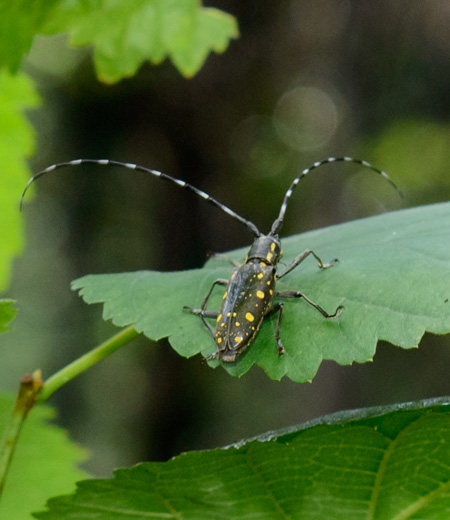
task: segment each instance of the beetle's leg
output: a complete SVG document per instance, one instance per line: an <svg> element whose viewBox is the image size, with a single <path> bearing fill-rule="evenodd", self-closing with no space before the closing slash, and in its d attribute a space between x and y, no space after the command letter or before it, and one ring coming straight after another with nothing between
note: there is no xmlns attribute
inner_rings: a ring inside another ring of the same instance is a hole
<svg viewBox="0 0 450 520"><path fill-rule="evenodd" d="M284 297L289 298L302 298L309 304L322 314L326 318L334 318L338 317L341 313L344 307L341 305L338 306L333 314L327 313L324 309L304 295L304 294L298 291L291 291L288 290L284 291L277 291L276 296Z"/></svg>
<svg viewBox="0 0 450 520"><path fill-rule="evenodd" d="M215 332L214 327L205 319L208 318L212 318L217 319L217 318L219 314L217 311L210 311L199 309L194 309L187 307L183 308L187 310L192 314L200 315L201 318L203 322L211 333L214 338L215 338Z"/></svg>
<svg viewBox="0 0 450 520"><path fill-rule="evenodd" d="M216 285L228 285L228 280L222 279L218 279L213 282L213 283L209 291L202 301L201 309L194 309L188 306L184 306L183 308L193 314L202 314L202 312L206 311L206 308L210 297L215 286ZM215 317L217 317L218 313L217 312ZM206 316L209 317L213 317L211 316Z"/></svg>
<svg viewBox="0 0 450 520"><path fill-rule="evenodd" d="M218 285L223 285L228 286L229 283L228 280L222 279L218 279L213 282L213 283L209 291L202 301L202 303L201 307L202 311L205 311L210 297L212 293L215 286Z"/></svg>
<svg viewBox="0 0 450 520"><path fill-rule="evenodd" d="M211 324L205 318L212 318L217 319L219 313L216 311L207 311L206 308L210 297L215 286L216 285L228 285L228 280L220 279L216 279L213 283L208 293L204 298L200 309L194 309L188 306L184 306L183 309L186 310L192 314L200 315L204 324L205 324L215 339L215 331Z"/></svg>
<svg viewBox="0 0 450 520"><path fill-rule="evenodd" d="M283 309L284 305L283 302L277 302L269 309L265 316L265 318L270 316L278 312L278 316L275 334L275 338L277 343L278 354L280 355L284 354L285 350L282 344L280 337L280 329Z"/></svg>
<svg viewBox="0 0 450 520"><path fill-rule="evenodd" d="M319 268L326 269L331 267L338 262L338 259L334 259L328 263L324 263L317 254L313 251L308 249L301 253L279 274L277 274L277 278L279 279L286 275L294 269L310 255L314 256L318 263Z"/></svg>
<svg viewBox="0 0 450 520"><path fill-rule="evenodd" d="M241 266L241 264L240 263L224 254L214 252L209 255L210 258L215 258L227 260L229 262L235 267L237 268Z"/></svg>

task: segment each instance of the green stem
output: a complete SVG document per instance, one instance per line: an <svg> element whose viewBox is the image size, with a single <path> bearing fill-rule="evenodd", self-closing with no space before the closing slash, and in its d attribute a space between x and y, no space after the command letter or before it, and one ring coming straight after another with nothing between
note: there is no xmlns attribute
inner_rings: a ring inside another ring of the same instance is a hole
<svg viewBox="0 0 450 520"><path fill-rule="evenodd" d="M108 356L132 340L140 334L131 326L126 328L106 341L68 365L47 379L38 397L37 402L41 403L47 400L55 391L78 375Z"/></svg>
<svg viewBox="0 0 450 520"><path fill-rule="evenodd" d="M44 382L42 381L41 374L39 370L32 375L23 376L12 414L6 426L2 443L0 447L0 499L3 490L8 472L23 425L28 413L35 404L45 402L55 391L78 375L117 350L139 335L132 325L130 326L68 365Z"/></svg>
<svg viewBox="0 0 450 520"><path fill-rule="evenodd" d="M6 479L23 425L28 413L35 404L37 396L42 388L43 383L41 377L41 373L38 369L34 374L25 376L21 380L20 386L11 416L7 424L1 446L0 457L0 498L3 491Z"/></svg>

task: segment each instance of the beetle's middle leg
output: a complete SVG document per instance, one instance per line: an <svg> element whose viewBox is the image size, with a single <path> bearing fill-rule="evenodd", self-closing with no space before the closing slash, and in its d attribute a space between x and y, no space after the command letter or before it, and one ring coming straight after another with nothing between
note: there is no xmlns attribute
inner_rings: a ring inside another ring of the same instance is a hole
<svg viewBox="0 0 450 520"><path fill-rule="evenodd" d="M276 343L277 343L278 354L280 355L284 354L285 350L282 344L280 337L280 331L282 315L283 310L284 306L283 302L277 302L271 307L265 315L264 318L270 317L278 311L278 316L275 334Z"/></svg>
<svg viewBox="0 0 450 520"><path fill-rule="evenodd" d="M215 332L214 328L205 318L212 318L217 319L219 313L216 311L210 311L206 310L207 305L212 293L215 286L218 285L223 285L227 286L229 284L228 280L222 279L216 279L213 283L209 291L204 298L200 309L195 309L188 306L184 306L183 308L192 314L200 315L204 324L205 324L215 339Z"/></svg>
<svg viewBox="0 0 450 520"><path fill-rule="evenodd" d="M294 269L310 255L314 256L318 263L319 268L324 269L330 268L338 262L338 259L334 259L328 263L324 263L318 255L312 250L307 249L296 257L281 273L277 275L278 280L279 279L286 275Z"/></svg>

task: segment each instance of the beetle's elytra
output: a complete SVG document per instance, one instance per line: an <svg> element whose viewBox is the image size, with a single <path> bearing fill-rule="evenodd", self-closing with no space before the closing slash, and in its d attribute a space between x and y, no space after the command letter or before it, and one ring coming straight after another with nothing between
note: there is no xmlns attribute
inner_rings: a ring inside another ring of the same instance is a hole
<svg viewBox="0 0 450 520"><path fill-rule="evenodd" d="M284 349L280 336L281 321L283 309L283 301L272 302L275 297L290 298L302 298L319 312L327 319L336 318L341 314L343 307L339 305L333 313L329 313L298 290L276 291L276 281L287 275L310 255L314 256L320 269L330 268L338 261L335 259L328 263L323 263L320 257L312 250L307 250L301 253L278 274L277 267L282 255L281 243L279 233L282 227L288 203L294 189L303 177L320 166L334 162L350 162L359 164L381 175L398 191L397 187L385 172L376 168L367 162L347 157L334 158L330 157L303 170L292 182L285 194L278 217L274 221L270 232L266 235L262 234L254 223L242 217L206 193L180 179L174 178L159 171L146 168L135 164L103 159L79 159L52 165L32 177L25 187L20 203L21 208L26 191L36 179L61 167L79 165L88 163L117 166L148 173L194 192L203 199L217 207L233 218L242 222L255 237L243 265L232 262L235 267L229 280L221 279L215 280L199 308L184 307L190 313L199 315L214 338L217 350L206 359L216 358L228 363L235 362L238 355L248 348L257 335L263 320L278 312L275 336L278 353L283 355ZM209 299L216 285L221 285L226 287L220 311L212 311L207 309ZM209 319L215 319L215 327L210 323Z"/></svg>

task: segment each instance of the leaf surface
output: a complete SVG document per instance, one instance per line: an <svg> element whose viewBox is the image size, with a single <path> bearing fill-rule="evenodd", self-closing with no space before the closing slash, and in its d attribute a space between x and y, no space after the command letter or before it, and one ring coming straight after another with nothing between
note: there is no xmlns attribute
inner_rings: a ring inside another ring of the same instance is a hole
<svg viewBox="0 0 450 520"><path fill-rule="evenodd" d="M116 471L113 479L80 482L76 494L53 499L48 502L49 511L35 515L42 520L78 520L92 518L98 520L142 520L150 518L183 519L288 519L315 520L322 518L329 520L447 520L450 514L450 412L449 397L417 403L380 408L343 412L288 429L269 433L264 436L223 449L182 454L164 463L144 463L134 467Z"/></svg>
<svg viewBox="0 0 450 520"><path fill-rule="evenodd" d="M223 364L232 375L241 376L255 364L261 366L272 379L279 379L286 375L296 382L311 381L323 359L330 359L344 365L372 360L378 340L385 340L404 348L416 347L425 331L441 335L450 332L450 202L398 211L314 231L283 239L284 258L287 263L303 250L312 248L325 262L338 257L339 263L327 270L319 270L313 258L309 258L279 282L277 289L299 290L331 313L341 304L345 308L339 318L327 320L301 299L285 301L281 334L286 353L278 357L274 337L276 316L264 322L257 339L233 364ZM138 331L155 340L167 337L175 350L183 356L190 357L200 352L205 356L215 351L215 344L209 332L198 317L182 311L184 305L198 308L215 278L229 278L231 270L228 262L212 258L203 269L168 273L145 271L119 274L86 276L72 283L87 303L104 302L104 318L119 326L135 325ZM223 290L217 289L209 305L210 309L219 310ZM242 261L247 251L232 251L229 256Z"/></svg>
<svg viewBox="0 0 450 520"><path fill-rule="evenodd" d="M67 0L60 3L49 18L45 31L48 35L65 31L70 34L70 43L75 46L83 46L92 45L95 65L100 78L107 82L115 82L124 77L131 77L147 59L155 65L168 57L185 77L192 77L202 66L210 52L223 53L228 46L230 39L238 37L237 21L230 15L217 9L202 7L198 0L136 0L132 2L125 0L86 0L82 2Z"/></svg>
<svg viewBox="0 0 450 520"><path fill-rule="evenodd" d="M33 37L39 30L47 15L57 0L23 0L12 2L8 0L0 0L0 69L5 68L14 74L19 69L24 53L28 52L31 46Z"/></svg>
<svg viewBox="0 0 450 520"><path fill-rule="evenodd" d="M23 112L27 109L36 107L40 102L31 80L25 74L12 75L4 70L0 70L0 165L0 181L1 185L0 196L0 205L2 212L2 218L0 222L0 291L5 288L9 279L12 257L20 253L23 247L22 217L19 211L19 197L30 174L25 158L34 151L34 132Z"/></svg>
<svg viewBox="0 0 450 520"><path fill-rule="evenodd" d="M11 306L15 303L13 300L4 299L0 299L0 333L10 330L9 324L14 318L17 312L18 311Z"/></svg>
<svg viewBox="0 0 450 520"><path fill-rule="evenodd" d="M82 449L69 441L65 433L59 428L49 423L55 414L52 408L45 405L41 405L34 408L30 413L24 425L0 503L0 518L11 520L32 520L32 512L43 507L49 496L72 491L76 480L87 477L86 473L75 467L87 457ZM0 397L0 433L3 431L14 404L14 396L3 393Z"/></svg>

